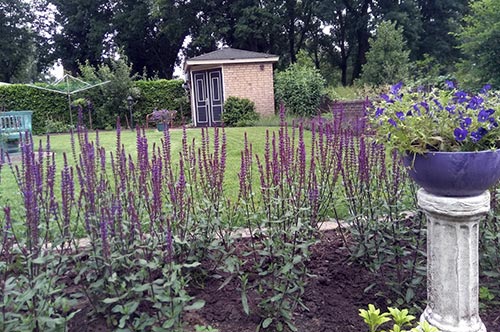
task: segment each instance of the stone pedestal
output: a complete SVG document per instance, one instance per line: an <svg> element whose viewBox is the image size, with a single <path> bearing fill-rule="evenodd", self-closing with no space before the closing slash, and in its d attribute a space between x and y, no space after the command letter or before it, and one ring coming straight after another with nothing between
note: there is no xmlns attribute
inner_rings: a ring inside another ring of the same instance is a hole
<svg viewBox="0 0 500 332"><path fill-rule="evenodd" d="M421 188L417 194L418 204L423 210L428 220L427 227L427 290L428 304L421 318L426 320L443 332L486 332L486 329L479 316L479 268L478 245L479 223L483 216L490 210L490 195L488 191L478 196L468 197L441 197L430 194Z"/></svg>

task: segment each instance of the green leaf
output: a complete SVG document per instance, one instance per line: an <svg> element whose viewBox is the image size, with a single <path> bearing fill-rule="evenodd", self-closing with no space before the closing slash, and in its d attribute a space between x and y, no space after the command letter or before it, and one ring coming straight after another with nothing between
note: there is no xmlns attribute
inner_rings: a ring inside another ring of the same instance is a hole
<svg viewBox="0 0 500 332"><path fill-rule="evenodd" d="M188 311L193 310L197 310L201 309L205 305L205 301L203 300L198 300L192 304L185 307L184 306L184 310Z"/></svg>
<svg viewBox="0 0 500 332"><path fill-rule="evenodd" d="M265 328L269 327L272 322L273 322L273 318L269 317L265 319L262 323L262 327Z"/></svg>
<svg viewBox="0 0 500 332"><path fill-rule="evenodd" d="M249 308L247 296L245 292L242 292L241 294L241 298L243 309L243 310L247 316L248 315L250 314L250 310Z"/></svg>

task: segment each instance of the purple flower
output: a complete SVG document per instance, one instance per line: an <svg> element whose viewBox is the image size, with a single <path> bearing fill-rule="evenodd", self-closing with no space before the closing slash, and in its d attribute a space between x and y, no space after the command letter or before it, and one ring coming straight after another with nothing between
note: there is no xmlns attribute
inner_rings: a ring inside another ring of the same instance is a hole
<svg viewBox="0 0 500 332"><path fill-rule="evenodd" d="M455 85L453 81L447 80L445 82L446 86L450 89L454 89L455 87Z"/></svg>
<svg viewBox="0 0 500 332"><path fill-rule="evenodd" d="M490 115L490 113L486 110L481 110L478 115L478 122L486 122L488 119Z"/></svg>
<svg viewBox="0 0 500 332"><path fill-rule="evenodd" d="M449 105L444 108L451 114L455 114L456 105Z"/></svg>
<svg viewBox="0 0 500 332"><path fill-rule="evenodd" d="M380 97L384 100L389 103L394 103L394 100L390 99L390 97L386 94L382 94Z"/></svg>
<svg viewBox="0 0 500 332"><path fill-rule="evenodd" d="M397 127L397 123L392 118L388 120L389 124L390 124L395 127Z"/></svg>
<svg viewBox="0 0 500 332"><path fill-rule="evenodd" d="M399 92L399 91L402 87L403 86L403 82L398 82L398 83L392 86L391 87L390 89L391 93L395 94Z"/></svg>
<svg viewBox="0 0 500 332"><path fill-rule="evenodd" d="M490 84L486 84L486 86L485 84L481 90L481 94L482 92L483 94L490 90L491 89L491 85Z"/></svg>
<svg viewBox="0 0 500 332"><path fill-rule="evenodd" d="M466 139L468 132L466 129L460 128L456 128L454 131L454 135L456 140L458 141L462 141Z"/></svg>
<svg viewBox="0 0 500 332"><path fill-rule="evenodd" d="M467 128L471 125L472 122L471 118L468 117L463 119L460 125L462 129L466 129Z"/></svg>
<svg viewBox="0 0 500 332"><path fill-rule="evenodd" d="M487 132L487 130L485 128L481 127L476 131L471 133L472 141L475 143L479 141Z"/></svg>
<svg viewBox="0 0 500 332"><path fill-rule="evenodd" d="M429 104L427 102L423 101L419 104L427 111L425 112L429 112Z"/></svg>
<svg viewBox="0 0 500 332"><path fill-rule="evenodd" d="M470 100L468 106L467 104L467 108L475 110L480 106L483 101L483 98L477 96L473 96Z"/></svg>
<svg viewBox="0 0 500 332"><path fill-rule="evenodd" d="M397 116L399 120L403 121L405 118L405 117L403 112L396 112L396 116Z"/></svg>
<svg viewBox="0 0 500 332"><path fill-rule="evenodd" d="M421 114L418 104L414 104L413 107L415 111L416 111L419 116L421 115Z"/></svg>
<svg viewBox="0 0 500 332"><path fill-rule="evenodd" d="M457 91L454 95L454 97L455 101L459 103L463 103L467 101L467 96L466 92L462 91Z"/></svg>
<svg viewBox="0 0 500 332"><path fill-rule="evenodd" d="M443 110L443 106L442 105L438 99L433 99L434 103L436 104L439 109L439 110Z"/></svg>
<svg viewBox="0 0 500 332"><path fill-rule="evenodd" d="M375 117L379 117L380 116L384 113L384 108L381 108L379 106L376 110L375 115Z"/></svg>
<svg viewBox="0 0 500 332"><path fill-rule="evenodd" d="M489 118L488 119L489 123L490 121L490 130L493 127L498 127L498 123L496 122L495 118L491 118L493 117Z"/></svg>

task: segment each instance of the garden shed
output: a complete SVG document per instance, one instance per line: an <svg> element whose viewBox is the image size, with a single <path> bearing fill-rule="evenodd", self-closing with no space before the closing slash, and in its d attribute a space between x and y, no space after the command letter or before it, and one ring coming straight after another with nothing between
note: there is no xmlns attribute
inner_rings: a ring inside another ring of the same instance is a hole
<svg viewBox="0 0 500 332"><path fill-rule="evenodd" d="M198 127L209 126L216 126L220 124L224 107L224 101L231 96L249 99L255 103L255 110L262 116L274 114L273 64L278 61L278 56L269 54L225 47L221 49L195 57L186 60L185 69L191 96L192 114L193 124Z"/></svg>

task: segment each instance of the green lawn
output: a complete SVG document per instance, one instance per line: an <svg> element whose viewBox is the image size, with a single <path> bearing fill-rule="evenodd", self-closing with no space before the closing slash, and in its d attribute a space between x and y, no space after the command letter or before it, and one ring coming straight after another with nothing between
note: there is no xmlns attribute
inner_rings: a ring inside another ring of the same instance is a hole
<svg viewBox="0 0 500 332"><path fill-rule="evenodd" d="M240 153L244 146L244 134L247 133L249 140L252 144L254 154L263 154L266 134L266 130L273 131L278 131L277 127L249 127L245 128L225 128L227 139L227 169L225 175L225 190L229 197L236 198L238 194L239 186L238 174L240 165ZM12 206L14 210L20 206L21 199L19 191L8 165L3 165L1 172L0 206L8 205ZM72 163L71 150L71 140L69 134L50 135L51 149L56 155L57 173L58 175L63 165L63 153L66 153L71 164ZM106 132L99 132L100 145L106 148L108 154L116 150L116 131L108 131ZM123 130L121 135L126 151L134 157L136 156L136 133L128 130ZM178 129L170 130L171 140L172 158L175 160L181 148L182 134L182 130ZM148 139L149 148L152 149L153 143L160 144L164 133L154 130L149 130L145 133ZM191 142L194 138L198 145L201 140L201 129L187 129L188 141ZM45 147L46 136L33 137L37 147L40 140ZM306 142L310 141L310 132L306 131ZM91 134L90 139L95 140L95 134ZM210 129L208 134L213 135L213 131ZM255 177L256 184L258 182L257 176Z"/></svg>

